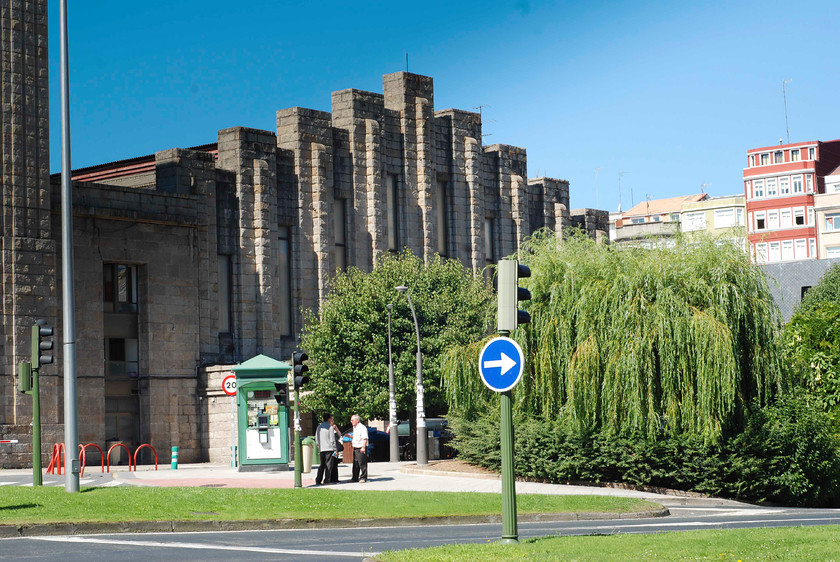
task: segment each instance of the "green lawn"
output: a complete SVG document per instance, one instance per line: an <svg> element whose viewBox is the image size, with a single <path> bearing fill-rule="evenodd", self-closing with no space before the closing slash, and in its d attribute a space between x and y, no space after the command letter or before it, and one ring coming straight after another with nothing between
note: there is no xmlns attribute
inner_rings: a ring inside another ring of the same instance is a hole
<svg viewBox="0 0 840 562"><path fill-rule="evenodd" d="M106 522L172 520L316 519L361 518L423 517L462 515L501 515L501 495L481 493L412 492L404 491L348 491L324 489L247 489L130 487L86 488L80 493L71 494L59 487L2 487L0 491L0 524L16 524L58 522ZM658 509L662 506L642 500L601 496L555 496L522 494L517 496L518 513L604 512L619 513Z"/></svg>
<svg viewBox="0 0 840 562"><path fill-rule="evenodd" d="M584 560L589 561L608 560L704 560L727 561L782 560L823 561L840 559L840 526L823 526L819 527L791 527L755 529L671 532L651 535L626 534L602 536L550 537L526 540L517 545L505 545L497 543L447 546L421 550L411 550L383 553L375 559L382 562L421 562L467 560L480 560L484 562L515 560Z"/></svg>

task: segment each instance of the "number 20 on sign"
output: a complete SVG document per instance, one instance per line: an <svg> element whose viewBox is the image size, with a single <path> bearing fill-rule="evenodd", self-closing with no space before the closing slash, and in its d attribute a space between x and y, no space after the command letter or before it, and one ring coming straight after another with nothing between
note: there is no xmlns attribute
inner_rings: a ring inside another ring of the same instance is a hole
<svg viewBox="0 0 840 562"><path fill-rule="evenodd" d="M237 386L236 375L228 375L223 379L222 384L223 390L227 395L232 396L236 396Z"/></svg>

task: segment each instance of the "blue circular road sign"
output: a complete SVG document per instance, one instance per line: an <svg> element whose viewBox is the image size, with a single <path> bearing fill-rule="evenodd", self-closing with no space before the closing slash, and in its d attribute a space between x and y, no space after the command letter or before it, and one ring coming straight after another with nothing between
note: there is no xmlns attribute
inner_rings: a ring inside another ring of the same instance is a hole
<svg viewBox="0 0 840 562"><path fill-rule="evenodd" d="M493 391L502 392L509 390L519 382L524 370L524 356L521 348L518 343L508 337L498 337L491 340L484 346L479 355L479 370L483 383Z"/></svg>

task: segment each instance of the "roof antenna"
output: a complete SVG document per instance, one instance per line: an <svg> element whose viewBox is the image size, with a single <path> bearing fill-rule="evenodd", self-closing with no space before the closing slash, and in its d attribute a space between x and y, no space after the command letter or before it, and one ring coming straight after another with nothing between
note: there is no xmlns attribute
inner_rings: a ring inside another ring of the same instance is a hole
<svg viewBox="0 0 840 562"><path fill-rule="evenodd" d="M792 83L792 79L783 80L783 96L785 113L786 129L787 139L787 143L790 144L789 132L788 121L788 115L786 101L786 84Z"/></svg>
<svg viewBox="0 0 840 562"><path fill-rule="evenodd" d="M703 182L705 183L701 183L701 193L704 193L705 195L706 191L705 188L708 187L712 186L712 183L707 183Z"/></svg>

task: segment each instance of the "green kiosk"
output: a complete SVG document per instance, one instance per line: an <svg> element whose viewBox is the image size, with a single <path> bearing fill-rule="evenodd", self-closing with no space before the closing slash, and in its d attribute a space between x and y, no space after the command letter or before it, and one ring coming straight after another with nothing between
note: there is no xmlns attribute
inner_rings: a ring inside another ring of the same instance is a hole
<svg viewBox="0 0 840 562"><path fill-rule="evenodd" d="M232 368L236 376L237 390L237 412L239 471L288 470L290 458L287 376L291 369L290 364L262 355L258 355ZM277 402L276 395L281 396L281 401Z"/></svg>

